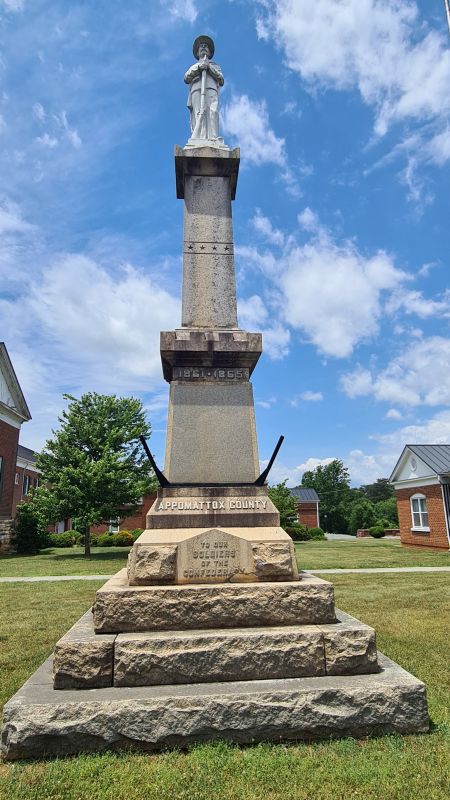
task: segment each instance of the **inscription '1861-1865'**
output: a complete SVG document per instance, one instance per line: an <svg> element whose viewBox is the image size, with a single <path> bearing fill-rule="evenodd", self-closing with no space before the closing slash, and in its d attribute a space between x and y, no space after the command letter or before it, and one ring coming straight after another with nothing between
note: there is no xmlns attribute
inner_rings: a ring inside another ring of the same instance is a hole
<svg viewBox="0 0 450 800"><path fill-rule="evenodd" d="M209 540L197 541L187 557L190 563L186 564L183 574L184 578L212 578L219 577L223 578L230 577L240 570L239 562L240 560L240 548L238 543L231 544L228 540L217 539L213 541Z"/></svg>
<svg viewBox="0 0 450 800"><path fill-rule="evenodd" d="M173 380L195 380L218 381L247 381L249 378L249 370L246 368L218 368L196 367L175 367L173 370Z"/></svg>

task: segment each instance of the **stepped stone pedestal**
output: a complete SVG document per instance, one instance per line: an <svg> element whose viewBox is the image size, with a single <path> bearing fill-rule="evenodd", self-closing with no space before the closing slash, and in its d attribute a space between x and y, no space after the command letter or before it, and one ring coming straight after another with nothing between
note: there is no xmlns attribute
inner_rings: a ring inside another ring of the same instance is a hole
<svg viewBox="0 0 450 800"><path fill-rule="evenodd" d="M181 329L161 333L161 357L164 377L170 386L164 481L147 516L147 527L130 552L128 565L98 591L93 606L56 645L53 655L5 706L2 747L5 758L16 759L120 748L155 749L211 739L226 739L238 742L299 739L392 732L425 732L428 728L425 685L376 652L375 630L335 609L332 584L297 569L293 541L280 526L280 518L260 475L251 376L262 350L261 334L239 330L237 321L231 203L235 199L240 150L230 150L220 139L175 149L177 197L184 199L183 297Z"/></svg>

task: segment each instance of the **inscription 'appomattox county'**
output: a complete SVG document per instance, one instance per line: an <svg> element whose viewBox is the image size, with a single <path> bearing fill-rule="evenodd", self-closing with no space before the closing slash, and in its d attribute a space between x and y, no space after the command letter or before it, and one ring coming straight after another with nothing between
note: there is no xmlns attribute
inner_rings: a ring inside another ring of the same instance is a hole
<svg viewBox="0 0 450 800"><path fill-rule="evenodd" d="M228 381L247 381L249 378L249 370L246 368L214 368L192 367L174 367L173 372L173 380L185 380Z"/></svg>
<svg viewBox="0 0 450 800"><path fill-rule="evenodd" d="M241 510L265 510L267 506L267 500L263 499L227 498L214 500L164 500L159 502L156 509L158 511L203 511L220 510L224 511Z"/></svg>

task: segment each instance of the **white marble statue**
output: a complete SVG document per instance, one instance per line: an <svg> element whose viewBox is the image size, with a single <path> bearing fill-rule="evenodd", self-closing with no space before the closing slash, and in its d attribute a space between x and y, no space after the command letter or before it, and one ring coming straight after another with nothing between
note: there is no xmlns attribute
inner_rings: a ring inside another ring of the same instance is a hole
<svg viewBox="0 0 450 800"><path fill-rule="evenodd" d="M197 37L193 45L193 52L198 61L188 69L183 79L189 86L188 108L190 112L191 140L207 140L211 141L219 139L219 88L225 83L220 66L211 60L214 54L214 42L210 37L203 35Z"/></svg>

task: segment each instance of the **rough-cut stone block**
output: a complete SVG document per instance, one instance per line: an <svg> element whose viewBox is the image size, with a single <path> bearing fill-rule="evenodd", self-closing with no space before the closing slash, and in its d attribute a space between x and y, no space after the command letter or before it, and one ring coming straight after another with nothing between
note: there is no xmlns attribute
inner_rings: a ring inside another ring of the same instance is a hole
<svg viewBox="0 0 450 800"><path fill-rule="evenodd" d="M166 687L112 688L55 692L52 687L50 658L5 706L2 748L6 759L35 758L132 747L150 752L167 746L184 747L193 742L218 739L247 743L263 740L287 740L323 738L348 735L359 737L384 733L423 733L429 730L425 685L380 654L381 673L377 674L345 677L341 676L174 686Z"/></svg>
<svg viewBox="0 0 450 800"><path fill-rule="evenodd" d="M284 543L270 542L272 543L263 543L253 544L252 548L254 560L255 573L257 577L283 578L287 580L291 579L293 571L292 566L292 553L289 547Z"/></svg>
<svg viewBox="0 0 450 800"><path fill-rule="evenodd" d="M90 609L57 643L54 650L53 669L54 689L85 689L112 686L113 680L113 656L115 635L96 635L94 631L92 613Z"/></svg>
<svg viewBox="0 0 450 800"><path fill-rule="evenodd" d="M161 584L166 583L175 582L176 574L176 567L177 545L160 544L156 546L133 548L129 555L128 564L128 576L131 577L135 584L144 583L150 584L156 582Z"/></svg>
<svg viewBox="0 0 450 800"><path fill-rule="evenodd" d="M105 633L146 631L155 630L180 630L202 628L218 628L312 624L329 623L335 621L333 585L305 572L300 581L233 584L205 584L174 586L129 586L126 570L121 570L97 592L94 607L94 624L96 632Z"/></svg>
<svg viewBox="0 0 450 800"><path fill-rule="evenodd" d="M122 634L118 635L115 644L114 667L114 686L132 686L254 680L325 675L325 665L322 632L314 626L280 628L231 629L227 630Z"/></svg>
<svg viewBox="0 0 450 800"><path fill-rule="evenodd" d="M323 634L323 639L325 655L326 671L327 675L342 675L365 674L378 671L376 643L376 635L373 629L341 611L336 610L336 615L339 625L323 625L319 626Z"/></svg>

